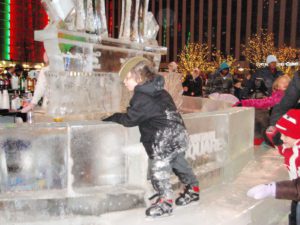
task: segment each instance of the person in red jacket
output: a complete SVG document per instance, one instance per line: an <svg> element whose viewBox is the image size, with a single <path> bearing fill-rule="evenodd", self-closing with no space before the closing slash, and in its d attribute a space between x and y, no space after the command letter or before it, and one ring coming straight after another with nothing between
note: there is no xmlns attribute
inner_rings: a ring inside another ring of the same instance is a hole
<svg viewBox="0 0 300 225"><path fill-rule="evenodd" d="M258 99L250 99L242 100L236 103L234 106L239 106L252 107L261 109L265 109L270 108L274 106L280 102L284 95L284 93L288 86L291 80L288 75L284 75L279 77L274 81L272 95L269 97Z"/></svg>
<svg viewBox="0 0 300 225"><path fill-rule="evenodd" d="M275 145L279 152L284 158L284 163L288 170L291 181L300 178L300 109L291 109L284 115L280 118L276 124L275 128L273 127L267 130L267 136L274 145ZM272 183L267 185L259 185L252 188L248 191L248 196L252 197L256 199L261 199L268 196L271 196L279 198L283 198L290 199L293 195L295 198L295 190L292 191L284 190L285 187L281 183L279 184ZM298 202L299 194L298 192L298 197L292 201L291 209L291 213L289 218L290 222L289 225L300 224L300 206ZM285 184L289 189L293 184ZM294 181L294 183L297 187L295 188L298 190L297 182ZM288 195L283 193L292 193Z"/></svg>
<svg viewBox="0 0 300 225"><path fill-rule="evenodd" d="M284 115L280 119L277 123L274 130L270 130L270 129L266 131L267 136L271 142L275 145L279 152L284 158L284 162L289 172L290 179L295 179L300 177L300 110L296 109L291 109ZM281 141L279 141L279 136Z"/></svg>

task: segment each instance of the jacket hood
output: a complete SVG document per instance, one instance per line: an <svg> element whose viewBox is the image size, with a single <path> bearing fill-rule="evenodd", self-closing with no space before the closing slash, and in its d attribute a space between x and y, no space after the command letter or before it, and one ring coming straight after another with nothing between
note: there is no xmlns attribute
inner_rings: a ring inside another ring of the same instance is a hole
<svg viewBox="0 0 300 225"><path fill-rule="evenodd" d="M139 92L144 93L148 95L154 96L160 93L164 88L165 81L163 76L159 75L155 75L154 79L146 82L144 84L138 85L135 88L135 92Z"/></svg>

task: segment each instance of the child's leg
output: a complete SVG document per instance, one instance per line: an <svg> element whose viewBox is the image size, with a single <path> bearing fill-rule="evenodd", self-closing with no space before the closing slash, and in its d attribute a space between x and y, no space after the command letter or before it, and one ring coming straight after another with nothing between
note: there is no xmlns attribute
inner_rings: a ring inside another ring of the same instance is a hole
<svg viewBox="0 0 300 225"><path fill-rule="evenodd" d="M171 162L171 164L173 171L182 183L186 185L195 186L199 186L199 183L191 167L185 158L185 153L183 152L181 153L179 153Z"/></svg>
<svg viewBox="0 0 300 225"><path fill-rule="evenodd" d="M149 166L151 182L153 186L157 193L158 197L155 203L146 210L146 215L155 217L157 216L161 216L165 214L171 214L173 209L172 206L172 197L173 193L170 181L171 168L169 159L151 159L150 158L148 167Z"/></svg>
<svg viewBox="0 0 300 225"><path fill-rule="evenodd" d="M300 224L300 206L299 202L297 202L296 213L296 218L297 224Z"/></svg>
<svg viewBox="0 0 300 225"><path fill-rule="evenodd" d="M173 192L172 187L170 182L171 170L170 160L168 158L166 159L150 159L148 163L149 163L149 169L151 182L154 189L159 195L162 198L168 199L172 199Z"/></svg>
<svg viewBox="0 0 300 225"><path fill-rule="evenodd" d="M297 220L296 216L297 212L297 203L296 201L292 201L291 204L291 211L289 215L289 225L297 225Z"/></svg>
<svg viewBox="0 0 300 225"><path fill-rule="evenodd" d="M175 204L179 206L186 205L199 200L199 183L192 169L186 160L184 156L184 153L179 153L174 159L171 163L174 172L182 183L185 184L185 188L182 194L181 192L179 196L175 201Z"/></svg>

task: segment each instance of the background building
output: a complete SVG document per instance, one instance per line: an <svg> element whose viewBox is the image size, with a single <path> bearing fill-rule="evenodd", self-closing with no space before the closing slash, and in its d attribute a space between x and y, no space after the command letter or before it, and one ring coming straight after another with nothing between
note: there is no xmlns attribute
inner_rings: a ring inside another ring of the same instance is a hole
<svg viewBox="0 0 300 225"><path fill-rule="evenodd" d="M210 49L216 49L220 50L224 53L234 55L238 60L243 60L243 56L241 55L242 45L247 44L247 40L252 34L259 33L263 29L274 33L275 43L276 47L280 47L284 44L294 47L300 47L300 5L299 0L150 0L149 7L155 16L160 26L158 38L159 44L168 47L169 51L167 56L163 58L164 62L176 61L178 55L181 50L189 41L194 42L207 43ZM109 25L109 32L111 36L117 37L119 24L121 4L121 0L111 0L107 2L107 10Z"/></svg>
<svg viewBox="0 0 300 225"><path fill-rule="evenodd" d="M274 33L276 46L278 47L284 44L294 47L300 47L300 0L149 0L149 10L153 12L160 26L159 34L157 39L160 45L168 47L168 55L163 57L163 62L177 61L177 56L188 41L193 42L207 43L210 49L218 49L227 54L232 54L238 59L243 60L243 56L241 55L242 45L247 44L247 38L263 29ZM42 61L41 55L42 45L33 41L33 31L36 29L42 29L47 23L48 18L40 4L40 0L0 0L0 60L35 61ZM120 22L122 0L106 0L106 8L109 36L117 38Z"/></svg>

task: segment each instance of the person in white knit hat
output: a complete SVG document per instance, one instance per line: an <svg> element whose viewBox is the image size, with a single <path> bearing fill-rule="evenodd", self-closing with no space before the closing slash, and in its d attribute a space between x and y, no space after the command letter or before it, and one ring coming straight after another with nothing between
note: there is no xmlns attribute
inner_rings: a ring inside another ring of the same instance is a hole
<svg viewBox="0 0 300 225"><path fill-rule="evenodd" d="M272 87L273 83L279 76L283 75L283 72L277 69L277 65L278 61L276 56L274 55L268 55L266 59L266 62L267 66L263 68L257 70L253 77L253 82L257 83L255 84L263 82L265 87L266 87L266 90L264 90L264 94L265 92L267 96L272 94ZM256 84L256 88L261 88L259 87L258 87ZM262 81L260 82L254 82L256 81Z"/></svg>

